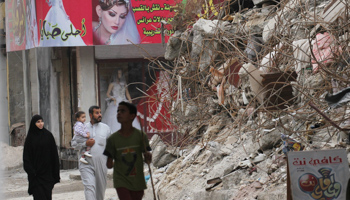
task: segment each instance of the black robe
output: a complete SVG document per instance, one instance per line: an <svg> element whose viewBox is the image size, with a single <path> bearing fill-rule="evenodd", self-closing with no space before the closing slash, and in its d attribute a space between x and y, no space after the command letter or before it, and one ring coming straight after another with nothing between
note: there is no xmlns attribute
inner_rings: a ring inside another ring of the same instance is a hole
<svg viewBox="0 0 350 200"><path fill-rule="evenodd" d="M42 117L38 115L34 115L32 119L25 142L24 146L23 155L23 166L28 175L29 186L28 191L29 194L33 194L33 189L36 187L42 187L46 190L52 190L54 185L60 181L60 177L59 173L60 167L58 153L56 144L53 136L51 132L44 128L40 129L34 124L40 119L42 119Z"/></svg>

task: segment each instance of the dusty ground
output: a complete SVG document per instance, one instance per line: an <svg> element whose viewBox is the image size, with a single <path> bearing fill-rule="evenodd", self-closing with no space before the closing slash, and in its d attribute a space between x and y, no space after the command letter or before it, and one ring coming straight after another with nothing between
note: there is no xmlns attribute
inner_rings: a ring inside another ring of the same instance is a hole
<svg viewBox="0 0 350 200"><path fill-rule="evenodd" d="M26 173L21 169L15 169L17 170L3 171L3 176L1 177L1 181L3 198L0 199L15 200L31 200L34 198L28 195L27 190L28 186L27 177ZM81 180L76 180L70 179L70 174L75 176L79 175L79 170L61 170L61 182L55 185L53 192L53 199L58 200L71 200L84 199L84 195L83 186ZM107 184L107 188L105 196L105 200L118 200L115 189L111 186L113 186L112 179L109 178ZM113 171L108 171L110 175Z"/></svg>
<svg viewBox="0 0 350 200"><path fill-rule="evenodd" d="M1 162L0 167L0 200L6 199L9 200L33 200L33 197L28 195L27 191L28 187L27 175L23 169L22 157L23 151L23 147L13 147L1 142L0 143L0 158ZM61 170L60 173L61 180L60 183L56 184L53 191L53 196L52 196L54 200L77 200L84 199L84 191L82 181L77 179L81 178L78 169L72 170ZM113 171L111 168L108 172L107 188L105 195L105 200L118 200L116 192L113 187L112 176Z"/></svg>

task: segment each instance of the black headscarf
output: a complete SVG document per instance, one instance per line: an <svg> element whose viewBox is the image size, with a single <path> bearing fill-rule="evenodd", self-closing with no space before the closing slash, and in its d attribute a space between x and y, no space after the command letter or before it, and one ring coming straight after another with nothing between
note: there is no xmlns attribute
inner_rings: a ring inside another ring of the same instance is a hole
<svg viewBox="0 0 350 200"><path fill-rule="evenodd" d="M52 190L54 184L60 181L59 168L60 170L58 153L56 144L53 136L51 132L44 128L40 129L36 126L36 122L43 119L40 115L36 115L32 117L32 118L24 146L23 155L23 166L28 175L29 186L28 191L29 194L32 194L33 188L40 186Z"/></svg>
<svg viewBox="0 0 350 200"><path fill-rule="evenodd" d="M34 115L31 120L30 126L28 131L28 135L31 134L35 134L40 132L44 130L46 128L40 129L36 126L36 122L40 120L40 119L43 120L43 118L39 115Z"/></svg>

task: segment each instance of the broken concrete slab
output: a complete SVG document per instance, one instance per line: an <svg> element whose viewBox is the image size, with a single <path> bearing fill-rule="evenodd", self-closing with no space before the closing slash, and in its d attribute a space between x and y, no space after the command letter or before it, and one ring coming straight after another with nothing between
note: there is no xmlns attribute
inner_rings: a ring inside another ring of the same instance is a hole
<svg viewBox="0 0 350 200"><path fill-rule="evenodd" d="M230 25L231 26L229 22L217 20L208 20L201 18L193 25L193 30L196 31L198 31L206 37L212 37L222 31L226 31L230 29Z"/></svg>
<svg viewBox="0 0 350 200"><path fill-rule="evenodd" d="M182 33L180 31L176 31L169 39L167 43L166 49L164 57L168 60L173 60L177 57L179 56L181 47L181 40L178 38L180 37Z"/></svg>
<svg viewBox="0 0 350 200"><path fill-rule="evenodd" d="M157 143L157 145L153 150L152 154L153 158L152 157L152 162L154 166L159 167L158 164L158 163L162 157L166 154L166 146L160 139Z"/></svg>
<svg viewBox="0 0 350 200"><path fill-rule="evenodd" d="M175 160L176 160L176 156L175 156L171 154L167 153L168 154L164 154L155 164L153 161L153 165L156 167L160 168L165 166L169 164Z"/></svg>
<svg viewBox="0 0 350 200"><path fill-rule="evenodd" d="M324 10L324 11L322 15L322 19L323 18L325 22L330 23L334 22L339 18L337 17L342 17L342 20L345 20L342 15L345 13L347 4L346 6L346 4L345 1L341 0L332 0L332 1Z"/></svg>
<svg viewBox="0 0 350 200"><path fill-rule="evenodd" d="M259 140L260 148L258 148L262 151L268 150L273 148L276 145L281 142L281 135L279 131L277 130L276 130L262 136Z"/></svg>
<svg viewBox="0 0 350 200"><path fill-rule="evenodd" d="M261 74L263 74L263 72L259 70L253 65L249 65L247 70L248 70L249 77L249 81L252 92L254 93L256 97L260 104L261 102L262 104L265 95L264 93L263 86L261 82L263 78L262 78Z"/></svg>
<svg viewBox="0 0 350 200"><path fill-rule="evenodd" d="M246 49L243 51L248 55L248 59L252 61L256 61L256 58L257 60L259 55L260 57L260 51L262 50L263 44L263 39L260 37L251 36L248 41L248 43Z"/></svg>
<svg viewBox="0 0 350 200"><path fill-rule="evenodd" d="M191 50L191 46L190 44L193 38L193 37L189 31L182 32L178 31L176 31L169 39L167 43L166 50L164 56L165 59L168 60L173 60L178 57L182 54L186 52Z"/></svg>
<svg viewBox="0 0 350 200"><path fill-rule="evenodd" d="M293 41L292 46L293 44L293 53L295 60L295 69L296 73L298 73L303 69L308 68L306 67L310 66L311 56L310 58L311 53L310 48L310 44L311 42L307 39L303 39L301 40Z"/></svg>

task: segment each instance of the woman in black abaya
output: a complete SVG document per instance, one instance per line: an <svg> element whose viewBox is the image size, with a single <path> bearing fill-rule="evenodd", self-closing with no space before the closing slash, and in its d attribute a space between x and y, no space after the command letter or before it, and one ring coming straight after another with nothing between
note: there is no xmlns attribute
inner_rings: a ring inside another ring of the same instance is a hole
<svg viewBox="0 0 350 200"><path fill-rule="evenodd" d="M44 128L44 124L43 119L40 115L36 115L32 117L32 118L24 146L23 155L23 165L24 169L28 175L28 179L29 183L28 193L34 197L34 200L52 200L52 190L55 184L60 181L59 168L60 170L59 161L57 147L53 136L51 132Z"/></svg>

